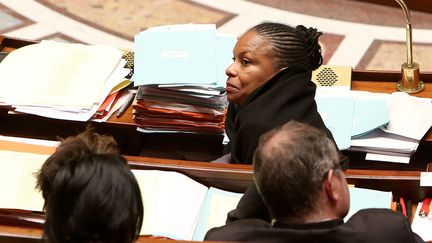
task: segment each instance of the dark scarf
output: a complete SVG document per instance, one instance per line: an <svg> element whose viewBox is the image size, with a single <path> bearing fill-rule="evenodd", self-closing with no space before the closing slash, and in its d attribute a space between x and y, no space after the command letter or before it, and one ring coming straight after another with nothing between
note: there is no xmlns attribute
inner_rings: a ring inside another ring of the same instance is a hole
<svg viewBox="0 0 432 243"><path fill-rule="evenodd" d="M316 88L315 84L311 80L311 72L295 67L290 67L281 71L251 94L246 101L244 106L240 108L233 104L229 104L225 125L226 132L230 140L227 150L231 152L231 163L235 163L252 164L252 159L254 151L258 144L259 137L272 129L282 125L291 120L303 122L318 128L325 129L331 138L331 134L326 128L317 110L317 107L314 99Z"/></svg>

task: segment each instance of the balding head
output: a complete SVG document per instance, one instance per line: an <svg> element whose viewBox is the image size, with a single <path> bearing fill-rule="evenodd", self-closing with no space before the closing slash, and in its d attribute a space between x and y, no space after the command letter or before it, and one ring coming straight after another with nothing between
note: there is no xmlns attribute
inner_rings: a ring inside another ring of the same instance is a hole
<svg viewBox="0 0 432 243"><path fill-rule="evenodd" d="M262 136L254 155L254 178L258 188L273 218L277 220L281 218L296 218L309 212L314 210L316 200L322 188L323 179L328 171L338 164L339 156L334 144L327 136L325 132L311 126L294 121L290 121L283 126L273 130Z"/></svg>

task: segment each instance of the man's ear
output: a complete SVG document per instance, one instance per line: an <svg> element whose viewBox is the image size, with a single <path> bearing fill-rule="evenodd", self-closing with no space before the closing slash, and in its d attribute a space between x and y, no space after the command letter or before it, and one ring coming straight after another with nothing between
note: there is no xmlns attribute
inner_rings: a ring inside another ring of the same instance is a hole
<svg viewBox="0 0 432 243"><path fill-rule="evenodd" d="M327 174L324 180L323 185L324 192L326 196L327 196L329 201L334 202L336 202L339 198L340 196L338 191L337 176L335 174L333 169L331 169Z"/></svg>

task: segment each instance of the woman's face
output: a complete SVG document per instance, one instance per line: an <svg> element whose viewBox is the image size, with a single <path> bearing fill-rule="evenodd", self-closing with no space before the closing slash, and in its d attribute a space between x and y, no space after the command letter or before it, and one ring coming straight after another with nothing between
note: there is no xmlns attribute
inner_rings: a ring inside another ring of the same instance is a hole
<svg viewBox="0 0 432 243"><path fill-rule="evenodd" d="M243 105L248 96L256 89L267 81L279 71L276 67L276 58L270 42L264 38L260 37L254 30L252 30L245 33L237 42L233 51L233 63L225 70L228 77L226 84L227 98L229 102L239 105Z"/></svg>

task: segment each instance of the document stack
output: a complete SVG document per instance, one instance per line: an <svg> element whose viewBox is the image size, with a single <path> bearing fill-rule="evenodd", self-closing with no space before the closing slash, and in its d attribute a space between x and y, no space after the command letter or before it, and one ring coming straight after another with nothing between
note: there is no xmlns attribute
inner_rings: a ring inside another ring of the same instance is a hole
<svg viewBox="0 0 432 243"><path fill-rule="evenodd" d="M43 41L39 43L26 46L13 51L0 63L0 72L2 76L0 80L0 105L8 105L13 107L15 111L53 118L68 120L86 121L93 117L98 110L103 113L107 106L113 104L114 99L107 103L103 110L99 110L106 98L127 86L129 81L125 81L125 76L131 71L123 66L127 63L122 57L124 52L114 47L102 45L90 45L63 43L52 41Z"/></svg>
<svg viewBox="0 0 432 243"><path fill-rule="evenodd" d="M228 103L226 99L225 84L226 79L225 70L231 62L232 52L236 40L234 36L217 33L215 25L210 24L188 24L180 25L161 26L147 29L135 36L134 76L132 77L135 86L139 86L137 98L133 105L134 109L134 119L139 126L138 130L144 132L177 132L223 134L226 109Z"/></svg>
<svg viewBox="0 0 432 243"><path fill-rule="evenodd" d="M146 85L139 88L136 101L133 106L136 123L148 131L172 131L200 133L221 134L224 132L224 125L226 105L226 99L224 91L209 90L208 94L204 94L203 89L198 89L195 87L176 87L150 86Z"/></svg>
<svg viewBox="0 0 432 243"><path fill-rule="evenodd" d="M145 170L131 170L140 186L141 194L143 199L144 213L143 224L139 235L146 235L164 237L177 240L186 240L203 241L206 232L211 228L221 226L225 224L227 213L235 208L238 202L243 194L222 190L212 187L208 187L180 173L171 171Z"/></svg>
<svg viewBox="0 0 432 243"><path fill-rule="evenodd" d="M366 159L370 160L405 163L409 163L411 155L416 151L420 141L432 125L432 106L431 99L414 97L402 92L397 92L390 94L337 89L329 89L318 89L315 98L318 110L326 126L332 133L337 145L340 150L348 149L352 151L366 152Z"/></svg>
<svg viewBox="0 0 432 243"><path fill-rule="evenodd" d="M431 99L414 97L402 92L397 92L390 94L380 94L386 97L386 103L388 108L390 120L386 126L376 129L371 132L361 136L354 137L351 142L351 150L355 150L369 152L365 159L376 160L391 161L404 163L408 163L411 155L416 151L420 141L432 125L432 106Z"/></svg>
<svg viewBox="0 0 432 243"><path fill-rule="evenodd" d="M343 150L352 148L352 138L367 134L375 129L382 127L388 124L390 120L389 113L386 103L386 94L379 94L367 92L351 91L349 86L333 86L331 87L318 87L315 98L317 104L317 108L325 124L332 134L339 149Z"/></svg>

